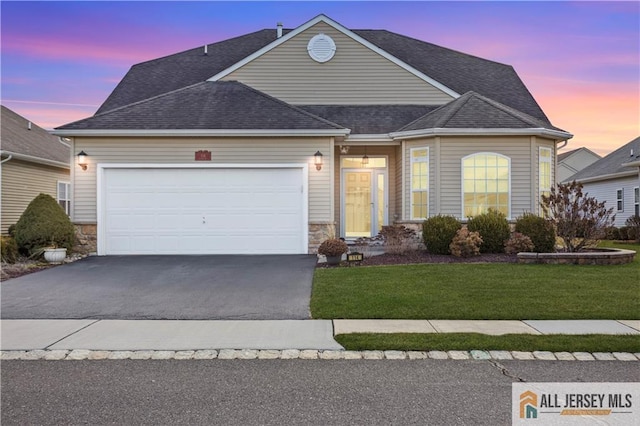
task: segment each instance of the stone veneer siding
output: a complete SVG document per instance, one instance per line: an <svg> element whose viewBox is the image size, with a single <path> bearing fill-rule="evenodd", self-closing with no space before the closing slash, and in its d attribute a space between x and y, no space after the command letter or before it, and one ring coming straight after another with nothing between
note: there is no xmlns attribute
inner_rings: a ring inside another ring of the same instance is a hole
<svg viewBox="0 0 640 426"><path fill-rule="evenodd" d="M76 243L74 247L73 246L73 251L83 254L97 253L97 224L74 224L76 236Z"/></svg>
<svg viewBox="0 0 640 426"><path fill-rule="evenodd" d="M335 222L309 222L309 231L308 246L309 254L317 254L317 250L321 243L327 239L335 237L336 233L336 226Z"/></svg>

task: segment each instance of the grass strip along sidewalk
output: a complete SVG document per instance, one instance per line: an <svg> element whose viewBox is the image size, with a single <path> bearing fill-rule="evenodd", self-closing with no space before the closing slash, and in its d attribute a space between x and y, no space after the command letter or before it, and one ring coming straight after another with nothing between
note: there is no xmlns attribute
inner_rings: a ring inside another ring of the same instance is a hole
<svg viewBox="0 0 640 426"><path fill-rule="evenodd" d="M640 255L632 264L605 266L581 265L461 264L428 264L316 269L311 304L312 318L337 319L420 319L499 320L640 319ZM533 336L525 335L493 336L469 334L354 334L337 336L337 340L348 349L457 350L479 349L496 350L640 351L640 336L606 336L602 335L570 336ZM640 244L616 244L606 241L603 246L624 248L640 252Z"/></svg>

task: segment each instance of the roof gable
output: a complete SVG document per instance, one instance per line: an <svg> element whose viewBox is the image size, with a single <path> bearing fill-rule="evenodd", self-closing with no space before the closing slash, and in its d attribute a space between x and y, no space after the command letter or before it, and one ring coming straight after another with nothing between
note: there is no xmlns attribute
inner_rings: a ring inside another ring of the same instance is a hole
<svg viewBox="0 0 640 426"><path fill-rule="evenodd" d="M337 134L347 134L348 129L281 101L238 82L228 82L204 82L101 114L59 127L55 130L219 130L319 130Z"/></svg>
<svg viewBox="0 0 640 426"><path fill-rule="evenodd" d="M433 86L452 97L459 97L458 93L436 80L428 76L421 71L409 65L386 51L371 43L354 32L348 29L325 15L321 14L279 38L273 42L250 55L228 68L209 78L208 81L218 81L238 69L279 46L294 37L321 22L325 23L343 34L373 51L404 69L410 73Z"/></svg>
<svg viewBox="0 0 640 426"><path fill-rule="evenodd" d="M68 167L70 159L70 148L59 141L58 137L52 135L44 129L34 124L5 106L1 106L1 143L0 147L3 153L20 155L25 160L32 157L35 162L42 162L36 160L43 160L48 163L50 162L57 163L63 167ZM31 123L31 127L29 130L29 123Z"/></svg>

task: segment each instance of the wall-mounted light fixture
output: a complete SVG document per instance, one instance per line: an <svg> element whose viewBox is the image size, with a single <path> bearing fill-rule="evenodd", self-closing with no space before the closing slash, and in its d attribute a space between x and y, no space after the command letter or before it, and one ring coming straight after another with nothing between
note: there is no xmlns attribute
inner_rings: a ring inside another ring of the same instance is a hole
<svg viewBox="0 0 640 426"><path fill-rule="evenodd" d="M83 169L81 170L87 170L87 159L88 155L83 151L80 151L77 156L77 161L78 165Z"/></svg>
<svg viewBox="0 0 640 426"><path fill-rule="evenodd" d="M340 150L341 154L345 155L348 154L350 147L349 145L340 145Z"/></svg>
<svg viewBox="0 0 640 426"><path fill-rule="evenodd" d="M314 163L316 167L316 170L320 171L322 169L323 163L323 154L319 151L317 151L314 155Z"/></svg>
<svg viewBox="0 0 640 426"><path fill-rule="evenodd" d="M362 166L366 167L367 166L369 162L369 158L366 153L366 145L365 148L365 153L363 157L362 158Z"/></svg>

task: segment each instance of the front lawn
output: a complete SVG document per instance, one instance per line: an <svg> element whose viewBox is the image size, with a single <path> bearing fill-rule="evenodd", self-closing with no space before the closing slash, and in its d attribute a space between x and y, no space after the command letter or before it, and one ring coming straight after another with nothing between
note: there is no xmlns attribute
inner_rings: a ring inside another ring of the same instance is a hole
<svg viewBox="0 0 640 426"><path fill-rule="evenodd" d="M640 319L640 256L636 256L635 262L627 265L605 266L493 264L430 264L316 269L311 304L312 318L340 319L501 319ZM605 244L613 246L640 251L640 244Z"/></svg>

